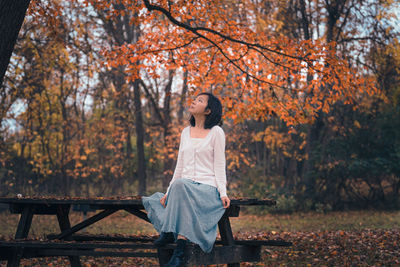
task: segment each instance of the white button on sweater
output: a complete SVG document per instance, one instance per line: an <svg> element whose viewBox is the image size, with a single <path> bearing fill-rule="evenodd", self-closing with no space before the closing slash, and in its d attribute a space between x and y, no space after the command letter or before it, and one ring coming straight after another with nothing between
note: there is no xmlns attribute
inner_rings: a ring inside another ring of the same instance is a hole
<svg viewBox="0 0 400 267"><path fill-rule="evenodd" d="M180 142L177 162L173 176L168 186L166 194L168 194L170 186L176 179L183 178L191 179L197 182L207 184L216 187L221 197L226 196L226 172L225 143L225 134L223 130L220 126L217 125L212 127L205 138L200 142L196 140L192 140L190 136L190 126L188 126L181 131Z"/></svg>

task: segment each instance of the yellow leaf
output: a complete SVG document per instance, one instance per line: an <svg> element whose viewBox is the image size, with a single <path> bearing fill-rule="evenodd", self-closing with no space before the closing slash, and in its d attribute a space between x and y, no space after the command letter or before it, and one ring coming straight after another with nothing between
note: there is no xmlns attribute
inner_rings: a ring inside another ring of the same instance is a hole
<svg viewBox="0 0 400 267"><path fill-rule="evenodd" d="M360 123L356 120L354 122L355 127L360 128L361 128L361 127Z"/></svg>

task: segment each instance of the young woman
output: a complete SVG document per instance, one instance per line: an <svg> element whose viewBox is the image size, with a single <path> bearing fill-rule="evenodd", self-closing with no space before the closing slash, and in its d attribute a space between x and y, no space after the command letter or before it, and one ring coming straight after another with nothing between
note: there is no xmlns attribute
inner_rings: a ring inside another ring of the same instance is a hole
<svg viewBox="0 0 400 267"><path fill-rule="evenodd" d="M231 203L226 193L226 182L225 135L223 129L219 126L222 115L222 106L220 100L210 93L204 92L197 95L188 110L191 114L190 125L182 130L176 167L172 178L165 194L157 192L148 197L141 197L148 216L156 230L160 233L160 237L153 243L157 246L162 246L176 241L177 246L170 260L166 266L181 266L183 262L184 249L188 240L199 245L204 252L209 253L212 249L216 239L218 222Z"/></svg>

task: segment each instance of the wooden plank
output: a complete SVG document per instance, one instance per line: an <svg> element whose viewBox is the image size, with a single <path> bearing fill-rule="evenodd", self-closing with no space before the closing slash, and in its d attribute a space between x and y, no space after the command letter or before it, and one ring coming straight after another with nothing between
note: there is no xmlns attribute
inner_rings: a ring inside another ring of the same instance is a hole
<svg viewBox="0 0 400 267"><path fill-rule="evenodd" d="M21 258L36 258L41 257L60 256L77 257L81 256L108 257L153 257L155 258L159 255L155 252L120 251L102 250L100 251L84 249L65 249L43 248L34 248L28 247L30 248L25 248Z"/></svg>
<svg viewBox="0 0 400 267"><path fill-rule="evenodd" d="M71 229L70 221L69 218L70 204L64 204L60 205L57 205L57 217L59 225L61 232L66 231ZM72 267L81 267L80 260L78 256L69 256L69 260ZM67 240L71 240L70 235L65 238Z"/></svg>
<svg viewBox="0 0 400 267"><path fill-rule="evenodd" d="M131 208L125 208L125 210L134 215L146 221L147 222L151 223L151 222L147 216L148 215L144 212L140 211L140 210L133 207Z"/></svg>
<svg viewBox="0 0 400 267"><path fill-rule="evenodd" d="M116 199L108 198L87 198L65 197L60 198L42 197L24 197L20 198L0 197L0 203L17 204L21 203L34 204L44 204L48 205L55 204L86 204L92 207L96 207L97 206L103 208L109 208L112 206L135 206L142 211L144 208L142 204L141 196L131 196L133 197L115 198ZM266 199L244 198L231 198L231 205L264 205L271 206L276 205L276 201L272 199Z"/></svg>
<svg viewBox="0 0 400 267"><path fill-rule="evenodd" d="M76 225L64 231L60 234L55 237L55 239L63 239L84 228L112 214L118 210L119 209L109 209L101 212Z"/></svg>
<svg viewBox="0 0 400 267"><path fill-rule="evenodd" d="M224 245L234 245L235 243L233 236L231 227L230 223L229 218L226 214L224 214L218 223L219 230L221 238L221 243Z"/></svg>
<svg viewBox="0 0 400 267"><path fill-rule="evenodd" d="M235 240L235 244L241 245L256 246L291 246L293 245L292 242L288 242L283 240Z"/></svg>
<svg viewBox="0 0 400 267"><path fill-rule="evenodd" d="M48 249L42 249L38 252L38 256L82 256L105 257L158 257L157 253L151 252L129 252L107 251L101 251L79 250L70 250Z"/></svg>
<svg viewBox="0 0 400 267"><path fill-rule="evenodd" d="M240 206L236 205L232 205L232 203L229 208L226 209L225 214L226 216L233 217L238 217L239 215L240 210Z"/></svg>
<svg viewBox="0 0 400 267"><path fill-rule="evenodd" d="M154 249L158 248L151 242L145 243L131 243L123 242L125 243L117 242L88 242L52 241L47 241L25 240L15 240L13 241L0 241L0 248L13 247L39 248L43 248L68 249L83 249L106 248L110 248L133 249ZM173 244L169 244L169 248L173 248L177 245Z"/></svg>
<svg viewBox="0 0 400 267"><path fill-rule="evenodd" d="M23 210L26 205L34 205L34 214L49 215L53 215L57 213L57 206L59 205L50 204L52 205L46 204L24 203L12 203L8 205L10 206L10 212L14 214L22 213Z"/></svg>
<svg viewBox="0 0 400 267"><path fill-rule="evenodd" d="M214 246L213 250L209 253L203 252L199 246L195 245L196 246L187 246L185 249L185 257L184 261L186 266L210 265L215 264L228 264L228 266L242 262L253 262L260 261L261 257L261 246L247 246L243 245L223 246ZM167 247L165 248L159 248L158 253L160 266L164 266L164 264L168 262L173 253L173 249Z"/></svg>
<svg viewBox="0 0 400 267"><path fill-rule="evenodd" d="M34 205L26 205L23 210L19 221L17 230L15 235L15 239L22 239L27 237L28 236L31 225L34 212ZM17 247L13 252L10 258L7 263L7 267L14 267L19 266L20 260L23 254L24 247Z"/></svg>
<svg viewBox="0 0 400 267"><path fill-rule="evenodd" d="M139 209L144 209L142 202L141 197L132 197L132 199L127 198L125 199L116 199L94 198L82 198L62 197L58 198L44 197L24 197L20 198L0 197L0 203L17 204L25 203L26 204L43 204L47 205L58 204L80 204L93 206L100 205L108 205L108 206L112 205L119 206L123 205L130 206L137 206L141 208Z"/></svg>
<svg viewBox="0 0 400 267"><path fill-rule="evenodd" d="M153 237L141 236L137 237L123 236L114 235L116 236L104 235L99 235L79 234L73 234L75 235L71 235L71 240L78 241L100 241L121 242L151 242L155 241L158 237ZM50 234L46 237L51 240L54 239L58 235L54 234Z"/></svg>
<svg viewBox="0 0 400 267"><path fill-rule="evenodd" d="M235 241L233 237L232 231L229 219L229 216L226 214L224 214L218 223L219 230L221 238L221 243L225 246L231 246L235 245ZM231 263L228 264L228 267L240 267L240 260L239 262L235 262Z"/></svg>
<svg viewBox="0 0 400 267"><path fill-rule="evenodd" d="M239 262L255 262L260 261L261 257L261 246L249 246L235 245L233 246L215 246L213 250L209 253L205 253L197 246L189 249L187 253L188 253L188 261L185 263L190 266L197 265L225 264L229 264L227 265L230 266L238 264L240 266Z"/></svg>
<svg viewBox="0 0 400 267"><path fill-rule="evenodd" d="M152 240L148 240L147 243L134 243L129 240L131 242L82 242L60 241L48 241L26 240L14 240L12 241L0 241L0 248L15 247L38 248L44 248L67 249L85 249L106 248L135 249L157 249L158 247L154 246ZM282 246L291 245L291 242L282 241L278 240L235 240L235 244L239 245L254 246L267 246L271 245ZM164 248L170 249L174 249L176 246L175 242L174 244L167 244ZM215 243L215 247L221 246L223 242L218 239ZM190 244L188 246L196 246L198 245Z"/></svg>
<svg viewBox="0 0 400 267"><path fill-rule="evenodd" d="M232 205L251 205L249 206L259 205L272 206L276 205L276 200L270 199L264 199L246 198L242 198L240 199L232 199L231 202Z"/></svg>
<svg viewBox="0 0 400 267"><path fill-rule="evenodd" d="M97 249L95 248L104 249L158 249L153 243L142 244L144 243L136 244L138 243L121 243L99 242L73 242L51 241L0 241L0 248L13 247L38 248L43 248L66 249ZM168 248L173 249L177 246L176 245L169 244Z"/></svg>
<svg viewBox="0 0 400 267"><path fill-rule="evenodd" d="M95 235L82 235L76 234L71 236L71 240L83 242L81 241L97 241L120 242L126 242L147 243L153 242L158 237L139 236L134 237L124 236L117 236ZM293 246L292 242L281 240L234 240L234 243L240 245L246 245L267 246ZM53 239L57 235L54 234L46 236L50 239ZM216 240L215 243L217 245L222 245L222 240Z"/></svg>
<svg viewBox="0 0 400 267"><path fill-rule="evenodd" d="M10 247L2 247L0 250L0 260L9 260L11 255L13 254L13 249Z"/></svg>
<svg viewBox="0 0 400 267"><path fill-rule="evenodd" d="M57 205L57 217L59 225L61 232L67 230L71 228L69 217L70 204L64 204L62 205ZM69 240L67 236L66 240Z"/></svg>
<svg viewBox="0 0 400 267"><path fill-rule="evenodd" d="M18 239L25 238L28 236L31 225L34 212L34 206L32 205L26 205L23 210L19 221L17 230L15 235L15 239Z"/></svg>

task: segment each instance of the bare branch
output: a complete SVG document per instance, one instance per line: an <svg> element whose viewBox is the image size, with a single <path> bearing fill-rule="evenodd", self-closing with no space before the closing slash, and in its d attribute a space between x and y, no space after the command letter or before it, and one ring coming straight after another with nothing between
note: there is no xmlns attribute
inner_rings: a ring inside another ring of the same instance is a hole
<svg viewBox="0 0 400 267"><path fill-rule="evenodd" d="M144 0L146 8L150 11L154 10L159 11L165 15L172 23L187 30L192 32L202 38L206 38L198 32L200 31L205 31L219 36L224 39L250 47L256 47L260 49L265 50L272 53L294 59L306 61L311 61L303 57L294 56L269 48L257 43L252 43L237 39L230 36L209 28L203 27L193 27L178 20L174 18L170 12L163 8L159 6L150 4L148 0ZM210 39L205 39L208 40Z"/></svg>

